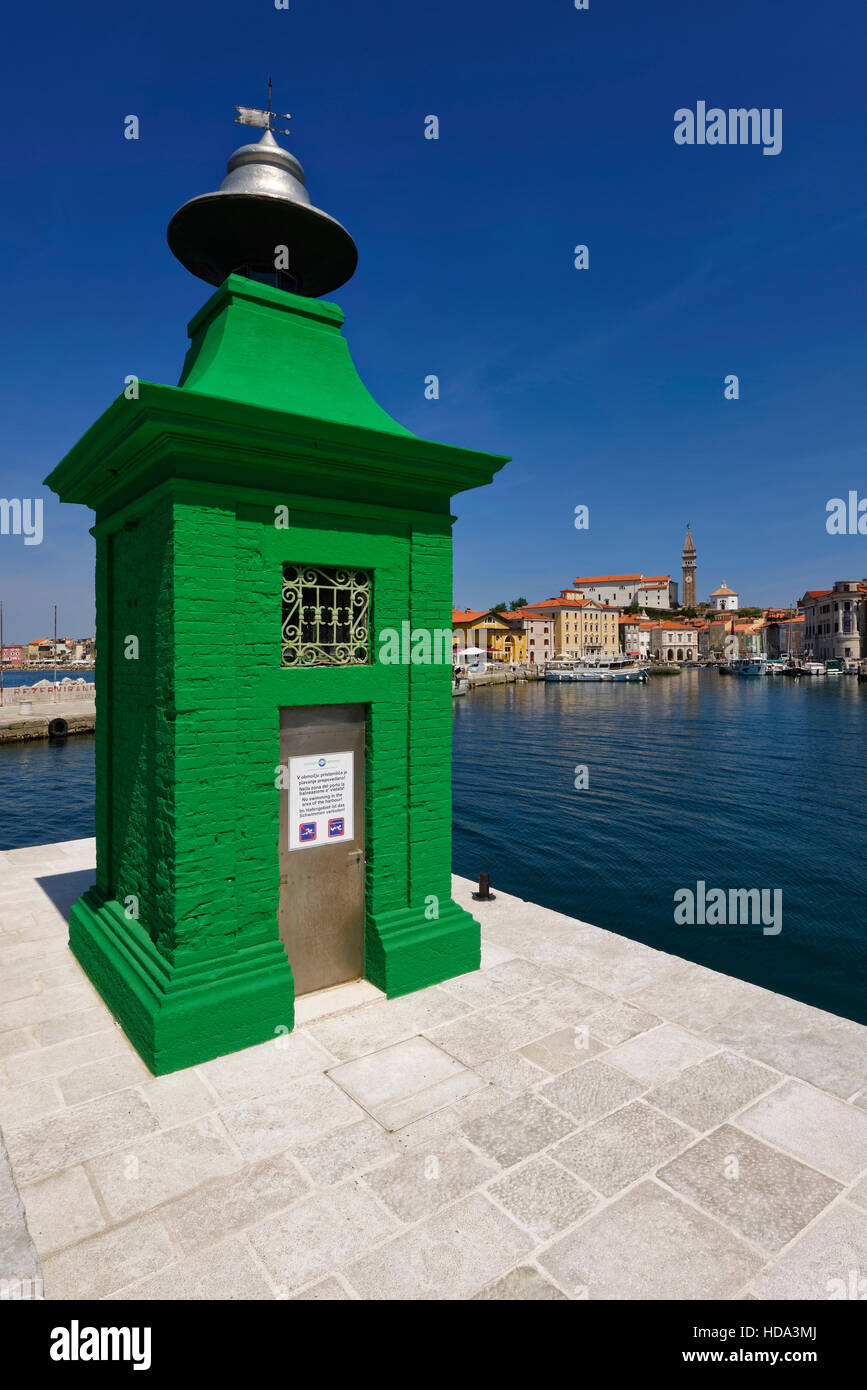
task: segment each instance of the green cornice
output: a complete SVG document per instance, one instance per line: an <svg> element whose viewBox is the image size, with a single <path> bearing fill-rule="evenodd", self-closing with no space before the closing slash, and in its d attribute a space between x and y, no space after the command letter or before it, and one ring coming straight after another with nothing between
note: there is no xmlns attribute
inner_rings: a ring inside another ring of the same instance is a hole
<svg viewBox="0 0 867 1390"><path fill-rule="evenodd" d="M488 483L507 460L501 456L432 443L410 435L397 435L202 395L185 389L140 382L137 400L119 396L44 481L63 501L86 504L103 517L170 479L280 492L288 488L325 499L332 497L441 511L453 494Z"/></svg>
<svg viewBox="0 0 867 1390"><path fill-rule="evenodd" d="M119 396L44 481L64 501L89 505L101 520L170 481L276 492L293 490L311 497L442 512L453 494L489 483L507 458L422 440L396 423L376 404L358 377L339 329L344 317L339 307L274 289L231 275L190 323L191 345L180 387L138 382L136 399Z"/></svg>

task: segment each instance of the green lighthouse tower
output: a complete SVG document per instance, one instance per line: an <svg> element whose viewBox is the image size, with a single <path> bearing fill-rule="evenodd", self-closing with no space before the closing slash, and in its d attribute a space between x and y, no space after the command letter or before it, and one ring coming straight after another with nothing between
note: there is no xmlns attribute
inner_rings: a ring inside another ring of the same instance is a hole
<svg viewBox="0 0 867 1390"><path fill-rule="evenodd" d="M357 252L348 231L311 203L300 163L274 140L272 114L242 111L242 122L265 127L261 140L235 151L221 189L190 201L171 219L168 244L189 270L218 287L189 325L190 345L178 387L133 381L46 479L60 498L95 510L97 619L96 882L70 911L70 948L149 1067L159 1075L265 1040L294 1025L294 997L364 976L393 998L479 967L479 925L451 899L451 496L490 482L505 458L427 442L395 422L368 393L350 359L338 306L320 299L352 276Z"/></svg>

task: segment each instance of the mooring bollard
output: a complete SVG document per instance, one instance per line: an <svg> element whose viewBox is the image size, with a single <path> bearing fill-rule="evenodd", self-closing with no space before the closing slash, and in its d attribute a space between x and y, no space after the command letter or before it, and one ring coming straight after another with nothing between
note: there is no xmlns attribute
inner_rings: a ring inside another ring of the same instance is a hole
<svg viewBox="0 0 867 1390"><path fill-rule="evenodd" d="M490 892L490 874L486 872L479 874L478 885L478 891L472 893L473 900L486 902L495 900L495 895Z"/></svg>

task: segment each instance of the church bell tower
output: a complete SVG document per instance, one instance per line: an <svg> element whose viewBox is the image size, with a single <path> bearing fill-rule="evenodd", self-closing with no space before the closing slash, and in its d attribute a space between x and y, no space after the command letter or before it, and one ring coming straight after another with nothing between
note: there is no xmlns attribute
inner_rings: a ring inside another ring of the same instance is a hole
<svg viewBox="0 0 867 1390"><path fill-rule="evenodd" d="M688 522L685 541L682 554L682 604L684 608L694 608L696 604L696 551Z"/></svg>

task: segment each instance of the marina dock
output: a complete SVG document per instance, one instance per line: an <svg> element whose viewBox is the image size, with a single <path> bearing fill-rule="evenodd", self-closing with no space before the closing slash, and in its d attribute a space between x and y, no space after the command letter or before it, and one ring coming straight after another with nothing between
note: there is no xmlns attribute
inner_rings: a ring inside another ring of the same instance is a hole
<svg viewBox="0 0 867 1390"><path fill-rule="evenodd" d="M7 689L4 703L0 708L0 744L50 738L52 721L63 720L66 725L66 734L92 733L95 727L96 707L94 697L61 697L57 701L25 696L11 700ZM32 706L31 713L23 713L20 706L29 700Z"/></svg>

